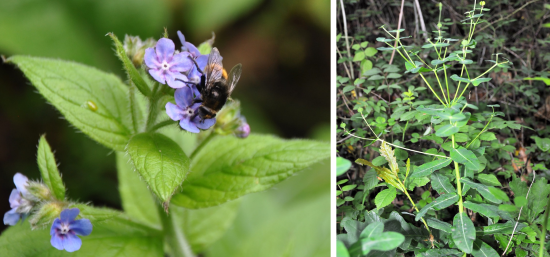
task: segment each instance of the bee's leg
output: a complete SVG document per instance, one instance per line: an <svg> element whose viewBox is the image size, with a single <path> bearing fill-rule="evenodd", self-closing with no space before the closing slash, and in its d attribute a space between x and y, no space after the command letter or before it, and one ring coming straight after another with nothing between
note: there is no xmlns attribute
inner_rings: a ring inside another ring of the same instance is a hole
<svg viewBox="0 0 550 257"><path fill-rule="evenodd" d="M193 104L198 103L202 103L203 101L203 100L199 98L195 98L192 103Z"/></svg>
<svg viewBox="0 0 550 257"><path fill-rule="evenodd" d="M198 65L198 64L195 60L195 59L190 56L187 57L195 64L195 65L198 71L203 75L204 75L204 73L200 68Z"/></svg>

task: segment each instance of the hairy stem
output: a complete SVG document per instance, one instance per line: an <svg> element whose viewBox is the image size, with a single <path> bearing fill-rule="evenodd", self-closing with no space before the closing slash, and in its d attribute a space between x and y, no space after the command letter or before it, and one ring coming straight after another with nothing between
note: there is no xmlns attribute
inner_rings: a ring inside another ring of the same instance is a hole
<svg viewBox="0 0 550 257"><path fill-rule="evenodd" d="M159 129L166 126L175 124L176 122L170 119L160 122L149 128L148 132L154 132Z"/></svg>
<svg viewBox="0 0 550 257"><path fill-rule="evenodd" d="M200 145L196 147L192 154L190 155L190 159L192 159L196 154L197 153L213 138L217 135L212 131L200 144Z"/></svg>
<svg viewBox="0 0 550 257"><path fill-rule="evenodd" d="M160 98L157 91L159 91L159 84L157 81L154 86L152 94L150 98L149 99L149 112L146 125L146 129L148 132L153 125L156 120L156 119L158 112L158 101Z"/></svg>
<svg viewBox="0 0 550 257"><path fill-rule="evenodd" d="M164 236L165 243L169 246L171 256L176 257L195 257L195 256L189 244L186 239L184 234L179 225L177 219L173 219L173 215L166 213L161 205L158 205L159 216L161 219Z"/></svg>

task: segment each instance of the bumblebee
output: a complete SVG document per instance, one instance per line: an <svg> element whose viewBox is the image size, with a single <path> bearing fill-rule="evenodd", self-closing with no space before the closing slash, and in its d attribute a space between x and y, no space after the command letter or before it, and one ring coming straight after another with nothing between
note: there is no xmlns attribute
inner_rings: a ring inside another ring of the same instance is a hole
<svg viewBox="0 0 550 257"><path fill-rule="evenodd" d="M199 115L201 118L201 122L207 119L214 118L219 110L223 107L234 89L241 75L242 69L242 65L240 64L235 65L227 75L226 71L223 69L222 58L217 48L214 47L209 55L206 66L203 72L193 58L189 57L195 64L197 69L201 74L201 81L196 86L201 95L201 99L195 99L194 103L202 103L195 115Z"/></svg>

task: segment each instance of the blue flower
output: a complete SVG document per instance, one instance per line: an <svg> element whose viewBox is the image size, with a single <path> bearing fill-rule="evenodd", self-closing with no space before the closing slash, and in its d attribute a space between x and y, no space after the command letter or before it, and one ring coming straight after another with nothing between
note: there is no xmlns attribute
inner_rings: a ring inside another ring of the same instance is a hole
<svg viewBox="0 0 550 257"><path fill-rule="evenodd" d="M187 85L184 82L188 81L188 77L181 73L186 73L192 70L195 64L188 58L189 54L188 52L183 52L175 54L175 46L172 40L165 38L160 38L156 44L155 49L151 48L147 48L145 51L144 60L146 65L149 69L149 73L154 79L163 84L167 84L173 88L181 88Z"/></svg>
<svg viewBox="0 0 550 257"><path fill-rule="evenodd" d="M197 112L200 105L200 103L193 103L193 90L189 87L184 87L182 88L176 89L174 97L177 105L170 102L167 103L165 107L168 115L172 120L176 121L180 121L179 124L181 128L187 131L194 133L198 133L201 131L198 129L208 129L216 123L216 118L206 119L201 122L200 119L201 119ZM195 92L196 97L200 99L200 94L197 92Z"/></svg>
<svg viewBox="0 0 550 257"><path fill-rule="evenodd" d="M23 196L30 196L26 188L28 185L28 178L20 173L16 173L14 176L14 184L16 185L16 189L13 189L10 195L9 200L11 210L5 213L3 221L5 225L14 225L32 209L33 203Z"/></svg>
<svg viewBox="0 0 550 257"><path fill-rule="evenodd" d="M83 219L75 220L79 213L79 208L74 208L72 209L67 209L63 210L60 214L60 218L56 218L53 223L50 231L51 239L51 245L59 250L65 250L68 252L73 252L79 250L82 244L81 239L77 235L85 236L89 235L92 231L92 225L89 219Z"/></svg>
<svg viewBox="0 0 550 257"><path fill-rule="evenodd" d="M179 31L177 33L182 45L182 51L184 52L188 52L191 58L193 58L198 65L203 72L208 60L208 55L201 55L197 47L190 43L185 41L185 38L183 34ZM195 65L193 65L193 69L189 72L187 76L190 82L192 82L196 84L200 83L201 74L197 69Z"/></svg>

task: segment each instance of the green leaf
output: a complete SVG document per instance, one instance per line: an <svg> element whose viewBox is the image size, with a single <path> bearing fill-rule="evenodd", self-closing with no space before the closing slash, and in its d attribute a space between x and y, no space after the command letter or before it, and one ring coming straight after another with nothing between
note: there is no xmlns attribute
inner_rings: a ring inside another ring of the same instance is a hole
<svg viewBox="0 0 550 257"><path fill-rule="evenodd" d="M450 78L455 81L463 82L468 83L472 82L469 79L460 77L458 75L454 74L450 77Z"/></svg>
<svg viewBox="0 0 550 257"><path fill-rule="evenodd" d="M369 48L365 49L365 56L370 57L374 56L378 51L378 50L373 47L367 47Z"/></svg>
<svg viewBox="0 0 550 257"><path fill-rule="evenodd" d="M149 87L146 82L145 82L132 62L129 58L124 49L124 47L117 37L112 33L108 33L108 34L114 42L115 46L115 52L116 54L122 62L123 66L126 71L128 76L132 82L144 96L151 96L151 91Z"/></svg>
<svg viewBox="0 0 550 257"><path fill-rule="evenodd" d="M550 138L542 138L535 136L530 137L535 140L536 145L544 152L550 151Z"/></svg>
<svg viewBox="0 0 550 257"><path fill-rule="evenodd" d="M480 140L487 141L491 141L497 139L494 133L492 132L486 132L482 134L481 134L479 138Z"/></svg>
<svg viewBox="0 0 550 257"><path fill-rule="evenodd" d="M364 73L372 69L373 68L373 64L372 61L365 59L363 61L362 60L360 65L361 69L361 74L366 74Z"/></svg>
<svg viewBox="0 0 550 257"><path fill-rule="evenodd" d="M410 177L412 178L419 177L426 177L433 173L435 171L443 168L449 165L452 161L451 159L440 159L442 160L438 160L427 163L424 164L419 167L415 168L413 173L412 173Z"/></svg>
<svg viewBox="0 0 550 257"><path fill-rule="evenodd" d="M524 78L524 80L535 80L542 81L548 86L550 86L550 78L538 77L531 78L527 77L529 78Z"/></svg>
<svg viewBox="0 0 550 257"><path fill-rule="evenodd" d="M505 223L498 223L487 226L482 227L476 232L481 236L497 234L512 234L515 226L516 228L516 232L517 232L526 227L526 225L522 223L518 223L516 227L516 222L509 221Z"/></svg>
<svg viewBox="0 0 550 257"><path fill-rule="evenodd" d="M353 60L354 62L361 61L365 59L365 52L363 51L357 51L354 56Z"/></svg>
<svg viewBox="0 0 550 257"><path fill-rule="evenodd" d="M472 81L471 81L474 86L478 86L480 84L484 82L487 82L491 80L491 78L479 78L477 79L476 79Z"/></svg>
<svg viewBox="0 0 550 257"><path fill-rule="evenodd" d="M390 188L384 190L378 193L375 198L375 204L377 208L378 209L382 208L390 204L395 199L396 195L396 190L394 187L390 187Z"/></svg>
<svg viewBox="0 0 550 257"><path fill-rule="evenodd" d="M455 161L459 163L464 164L466 168L476 171L480 169L481 167L479 161L473 152L462 147L457 148L459 149L452 149L450 152L450 157Z"/></svg>
<svg viewBox="0 0 550 257"><path fill-rule="evenodd" d="M224 235L233 223L237 215L241 201L239 200L235 200L217 206L200 209L186 209L182 207L174 206L170 207L170 215L174 215L172 220L185 236L189 244L195 253L201 252Z"/></svg>
<svg viewBox="0 0 550 257"><path fill-rule="evenodd" d="M470 186L478 191L485 199L497 204L500 204L502 201L495 196L490 192L489 187L484 185L473 182L467 178L461 178L461 182L462 182Z"/></svg>
<svg viewBox="0 0 550 257"><path fill-rule="evenodd" d="M55 158L47 141L44 135L42 135L39 141L37 156L37 161L38 165L41 175L43 183L50 189L54 197L58 200L63 201L65 197L65 188L56 164Z"/></svg>
<svg viewBox="0 0 550 257"><path fill-rule="evenodd" d="M526 200L525 196L518 196L514 198L514 204L518 207L522 207L526 205L527 203L527 198Z"/></svg>
<svg viewBox="0 0 550 257"><path fill-rule="evenodd" d="M486 185L489 186L503 186L494 174L479 174L477 177L477 178L481 183Z"/></svg>
<svg viewBox="0 0 550 257"><path fill-rule="evenodd" d="M127 147L127 152L130 156L135 167L152 192L160 199L166 209L170 200L176 189L180 186L189 170L189 159L177 144L171 139L161 134L155 133L141 133L132 137Z"/></svg>
<svg viewBox="0 0 550 257"><path fill-rule="evenodd" d="M504 202L508 202L509 200L509 198L505 192L497 188L490 186L488 186L489 192L498 199L503 201Z"/></svg>
<svg viewBox="0 0 550 257"><path fill-rule="evenodd" d="M114 150L123 151L132 133L131 129L131 115L127 96L129 88L121 82L119 78L111 74L105 73L94 68L71 62L42 58L23 56L13 56L7 60L16 64L29 79L42 95L62 113L68 121L93 139ZM86 107L87 102L92 102L97 108L93 109Z"/></svg>
<svg viewBox="0 0 550 257"><path fill-rule="evenodd" d="M433 201L422 208L418 213L415 218L416 221L420 220L428 211L432 209L437 210L441 210L448 207L452 205L458 201L459 197L456 193L452 193L448 194L445 194L440 196Z"/></svg>
<svg viewBox="0 0 550 257"><path fill-rule="evenodd" d="M474 257L499 257L499 255L496 250L495 250L490 246L486 243L479 239L478 239L476 240L475 240L473 245L473 249L471 253Z"/></svg>
<svg viewBox="0 0 550 257"><path fill-rule="evenodd" d="M411 112L407 112L399 116L399 119L402 121L407 121L413 118L414 118L417 113L417 111L409 111Z"/></svg>
<svg viewBox="0 0 550 257"><path fill-rule="evenodd" d="M450 124L443 126L436 131L436 136L441 137L447 137L459 132L459 128Z"/></svg>
<svg viewBox="0 0 550 257"><path fill-rule="evenodd" d="M96 256L109 257L132 256L163 256L163 245L162 234L158 231L132 221L130 218L121 215L114 218L98 222L92 222L93 228L92 233L87 236L81 236L82 244L81 249L73 253L58 250L50 244L50 228L31 230L27 222L10 227L4 231L0 237L0 251L3 256L75 256L92 257Z"/></svg>
<svg viewBox="0 0 550 257"><path fill-rule="evenodd" d="M346 247L342 241L338 240L337 241L337 245L336 247L337 257L350 257L350 256Z"/></svg>
<svg viewBox="0 0 550 257"><path fill-rule="evenodd" d="M349 250L351 256L356 256L357 253L364 255L368 254L371 250L388 251L396 248L404 242L405 238L402 234L395 232L386 232L379 235L373 237L367 238L363 238L356 242L355 244L351 245Z"/></svg>
<svg viewBox="0 0 550 257"><path fill-rule="evenodd" d="M352 190L357 187L357 184L352 184L354 185L347 185L343 187L342 186L342 191L348 191Z"/></svg>
<svg viewBox="0 0 550 257"><path fill-rule="evenodd" d="M431 178L430 176L432 188L433 187L439 194L447 194L451 193L456 192L456 190L453 185L449 182L449 180L446 176L436 173L432 173Z"/></svg>
<svg viewBox="0 0 550 257"><path fill-rule="evenodd" d="M422 252L421 255L417 255L417 256L428 257L448 257L450 256L459 257L463 256L461 252L455 249L430 249L425 252Z"/></svg>
<svg viewBox="0 0 550 257"><path fill-rule="evenodd" d="M337 161L336 159L337 165L336 163L337 169L336 173L338 177L339 176L345 173L350 168L352 164L351 161L341 157L337 157Z"/></svg>
<svg viewBox="0 0 550 257"><path fill-rule="evenodd" d="M452 238L456 246L462 251L467 253L471 253L473 249L473 242L476 238L476 232L473 223L468 216L464 213L457 213L453 220L453 229Z"/></svg>
<svg viewBox="0 0 550 257"><path fill-rule="evenodd" d="M140 175L134 167L129 156L121 152L116 152L116 161L120 195L123 209L127 215L140 222L147 225L160 228L161 225L160 220L153 196L147 187L147 185L144 181L140 179Z"/></svg>
<svg viewBox="0 0 550 257"><path fill-rule="evenodd" d="M452 230L453 228L449 223L441 221L441 220L433 218L430 218L426 219L428 226L445 232L448 233L452 233Z"/></svg>
<svg viewBox="0 0 550 257"><path fill-rule="evenodd" d="M498 212L498 207L493 205L487 204L478 204L471 202L467 201L462 205L467 208L473 211L483 215L486 217L493 218L499 218L500 216Z"/></svg>
<svg viewBox="0 0 550 257"><path fill-rule="evenodd" d="M251 193L265 190L319 161L330 157L330 149L329 144L310 140L284 140L271 136L253 135L245 139L241 139L230 136L219 136L213 139L196 154L191 163L192 171L182 185L182 191L172 197L172 203L181 206L193 209L214 206L242 196Z"/></svg>
<svg viewBox="0 0 550 257"><path fill-rule="evenodd" d="M377 236L383 233L384 229L384 223L379 221L380 222L375 222L368 225L361 233L359 237L362 238L368 238L373 236Z"/></svg>

